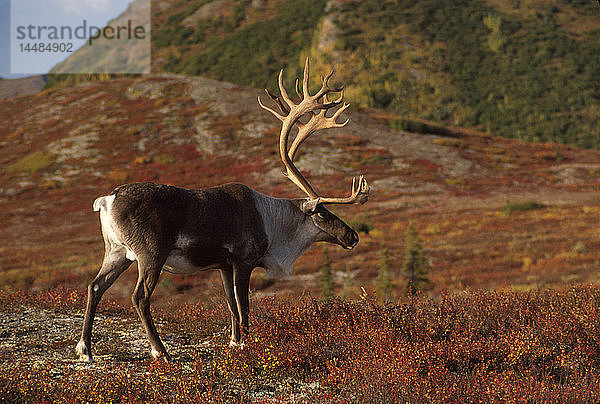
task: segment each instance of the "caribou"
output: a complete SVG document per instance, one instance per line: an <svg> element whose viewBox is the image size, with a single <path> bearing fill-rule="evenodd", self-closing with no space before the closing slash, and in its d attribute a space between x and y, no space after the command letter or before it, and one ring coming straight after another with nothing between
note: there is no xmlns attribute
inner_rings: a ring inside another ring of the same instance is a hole
<svg viewBox="0 0 600 404"><path fill-rule="evenodd" d="M321 79L321 88L312 96L309 91L309 58L305 63L301 90L296 78L296 92L301 100L295 103L288 95L283 83L283 68L278 75L279 97L265 90L279 110L264 105L258 96L259 105L281 121L279 152L285 169L282 173L306 194L306 198L290 199L267 196L242 184L232 183L203 189L188 189L146 182L121 185L108 195L96 198L92 208L99 213L102 233L105 245L104 259L97 275L88 286L87 304L81 336L75 350L81 361L92 362L91 335L95 313L102 295L133 262L137 260L138 278L131 299L144 327L155 359L170 360L169 356L158 334L150 312L150 298L163 270L178 274L188 274L210 269L219 269L231 320L230 345L242 347L249 331L249 282L252 271L257 267L264 268L268 276L285 276L292 272L295 261L316 241L337 244L346 249L353 249L359 241L358 234L324 206L331 204L361 204L367 201L371 189L363 176L353 178L350 197L330 197L320 195L293 163L298 147L316 131L345 126L349 121L338 123L338 117L350 106L343 101L343 87L337 88L328 85L334 71ZM332 93L341 93L334 102L327 98Z"/></svg>

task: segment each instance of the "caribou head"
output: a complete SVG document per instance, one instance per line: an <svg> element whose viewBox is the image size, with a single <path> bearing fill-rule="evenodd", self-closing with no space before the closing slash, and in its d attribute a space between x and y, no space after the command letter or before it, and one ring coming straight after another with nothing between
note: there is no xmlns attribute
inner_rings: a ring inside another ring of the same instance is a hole
<svg viewBox="0 0 600 404"><path fill-rule="evenodd" d="M293 163L297 150L302 143L317 131L332 128L338 128L346 126L350 119L340 123L336 122L338 118L350 105L343 102L343 87L337 88L329 86L329 81L334 73L334 69L322 79L321 88L312 96L308 90L309 76L309 59L307 58L305 64L301 90L298 78L295 83L296 92L300 100L297 104L289 97L283 82L283 69L279 72L278 81L281 98L266 90L267 95L272 99L279 108L279 112L264 105L258 96L258 102L261 107L269 112L282 122L279 141L279 153L285 168L283 174L308 196L300 205L300 209L312 218L314 225L322 231L322 237L317 241L324 241L338 244L344 248L351 249L357 245L359 240L358 234L339 218L326 209L324 205L331 204L364 204L368 199L370 188L364 176L353 178L351 195L347 197L330 197L319 195L308 181ZM340 93L339 99L330 102L327 96L332 93ZM297 127L297 132L290 146L290 137L293 127Z"/></svg>

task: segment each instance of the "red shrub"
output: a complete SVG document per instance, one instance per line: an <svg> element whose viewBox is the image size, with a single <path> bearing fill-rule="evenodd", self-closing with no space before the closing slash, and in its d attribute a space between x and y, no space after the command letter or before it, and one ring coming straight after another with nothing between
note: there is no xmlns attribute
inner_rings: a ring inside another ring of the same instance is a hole
<svg viewBox="0 0 600 404"><path fill-rule="evenodd" d="M51 367L5 363L0 365L0 397L10 401L41 402L105 402L256 401L256 386L277 386L275 398L285 401L299 395L298 391L284 386L292 382L318 386L300 396L302 401L321 402L593 402L600 401L600 288L580 287L567 290L524 293L485 292L444 295L438 299L420 298L397 305L382 306L370 300L355 302L336 300L323 303L310 298L292 300L267 298L253 303L252 332L245 349L231 349L222 330L229 321L223 305L207 304L188 305L159 310L156 315L168 324L168 333L190 336L203 341L210 340L210 356L197 355L189 362L135 364L134 368L128 363L83 370L63 369L60 378ZM83 304L82 294L67 289L35 295L0 292L0 303L7 305L10 301L65 309Z"/></svg>

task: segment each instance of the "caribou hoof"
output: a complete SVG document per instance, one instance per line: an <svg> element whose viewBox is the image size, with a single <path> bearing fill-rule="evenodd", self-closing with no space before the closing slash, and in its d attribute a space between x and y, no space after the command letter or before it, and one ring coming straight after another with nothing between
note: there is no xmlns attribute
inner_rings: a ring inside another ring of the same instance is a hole
<svg viewBox="0 0 600 404"><path fill-rule="evenodd" d="M229 345L231 347L235 347L241 349L239 350L243 350L245 345L243 342L237 342L233 340L230 340Z"/></svg>
<svg viewBox="0 0 600 404"><path fill-rule="evenodd" d="M90 351L86 346L84 341L79 341L77 345L76 346L75 350L78 355L79 359L79 361L83 362L92 363L93 361L92 357L91 356Z"/></svg>
<svg viewBox="0 0 600 404"><path fill-rule="evenodd" d="M151 353L153 358L156 360L162 361L166 363L170 363L171 361L171 359L167 352L161 351L163 352L153 349L152 349Z"/></svg>

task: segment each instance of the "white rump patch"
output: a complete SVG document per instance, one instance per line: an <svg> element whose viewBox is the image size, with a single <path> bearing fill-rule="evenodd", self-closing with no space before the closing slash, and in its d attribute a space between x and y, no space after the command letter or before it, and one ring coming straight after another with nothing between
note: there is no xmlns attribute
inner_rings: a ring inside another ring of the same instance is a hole
<svg viewBox="0 0 600 404"><path fill-rule="evenodd" d="M133 261L137 260L137 258L133 251L122 241L119 235L118 228L112 217L111 210L112 205L115 199L115 195L110 195L106 196L100 197L95 200L93 205L94 211L100 211L100 219L102 228L102 232L106 243L109 243L113 247L121 247L125 249L127 259Z"/></svg>
<svg viewBox="0 0 600 404"><path fill-rule="evenodd" d="M110 210L110 208L115 199L115 195L110 195L106 196L102 196L97 198L93 203L93 210L96 211L100 211L101 209Z"/></svg>
<svg viewBox="0 0 600 404"><path fill-rule="evenodd" d="M93 211L98 212L96 211L100 211L101 207L105 205L105 201L104 203L106 197L104 196L97 198L93 203Z"/></svg>

